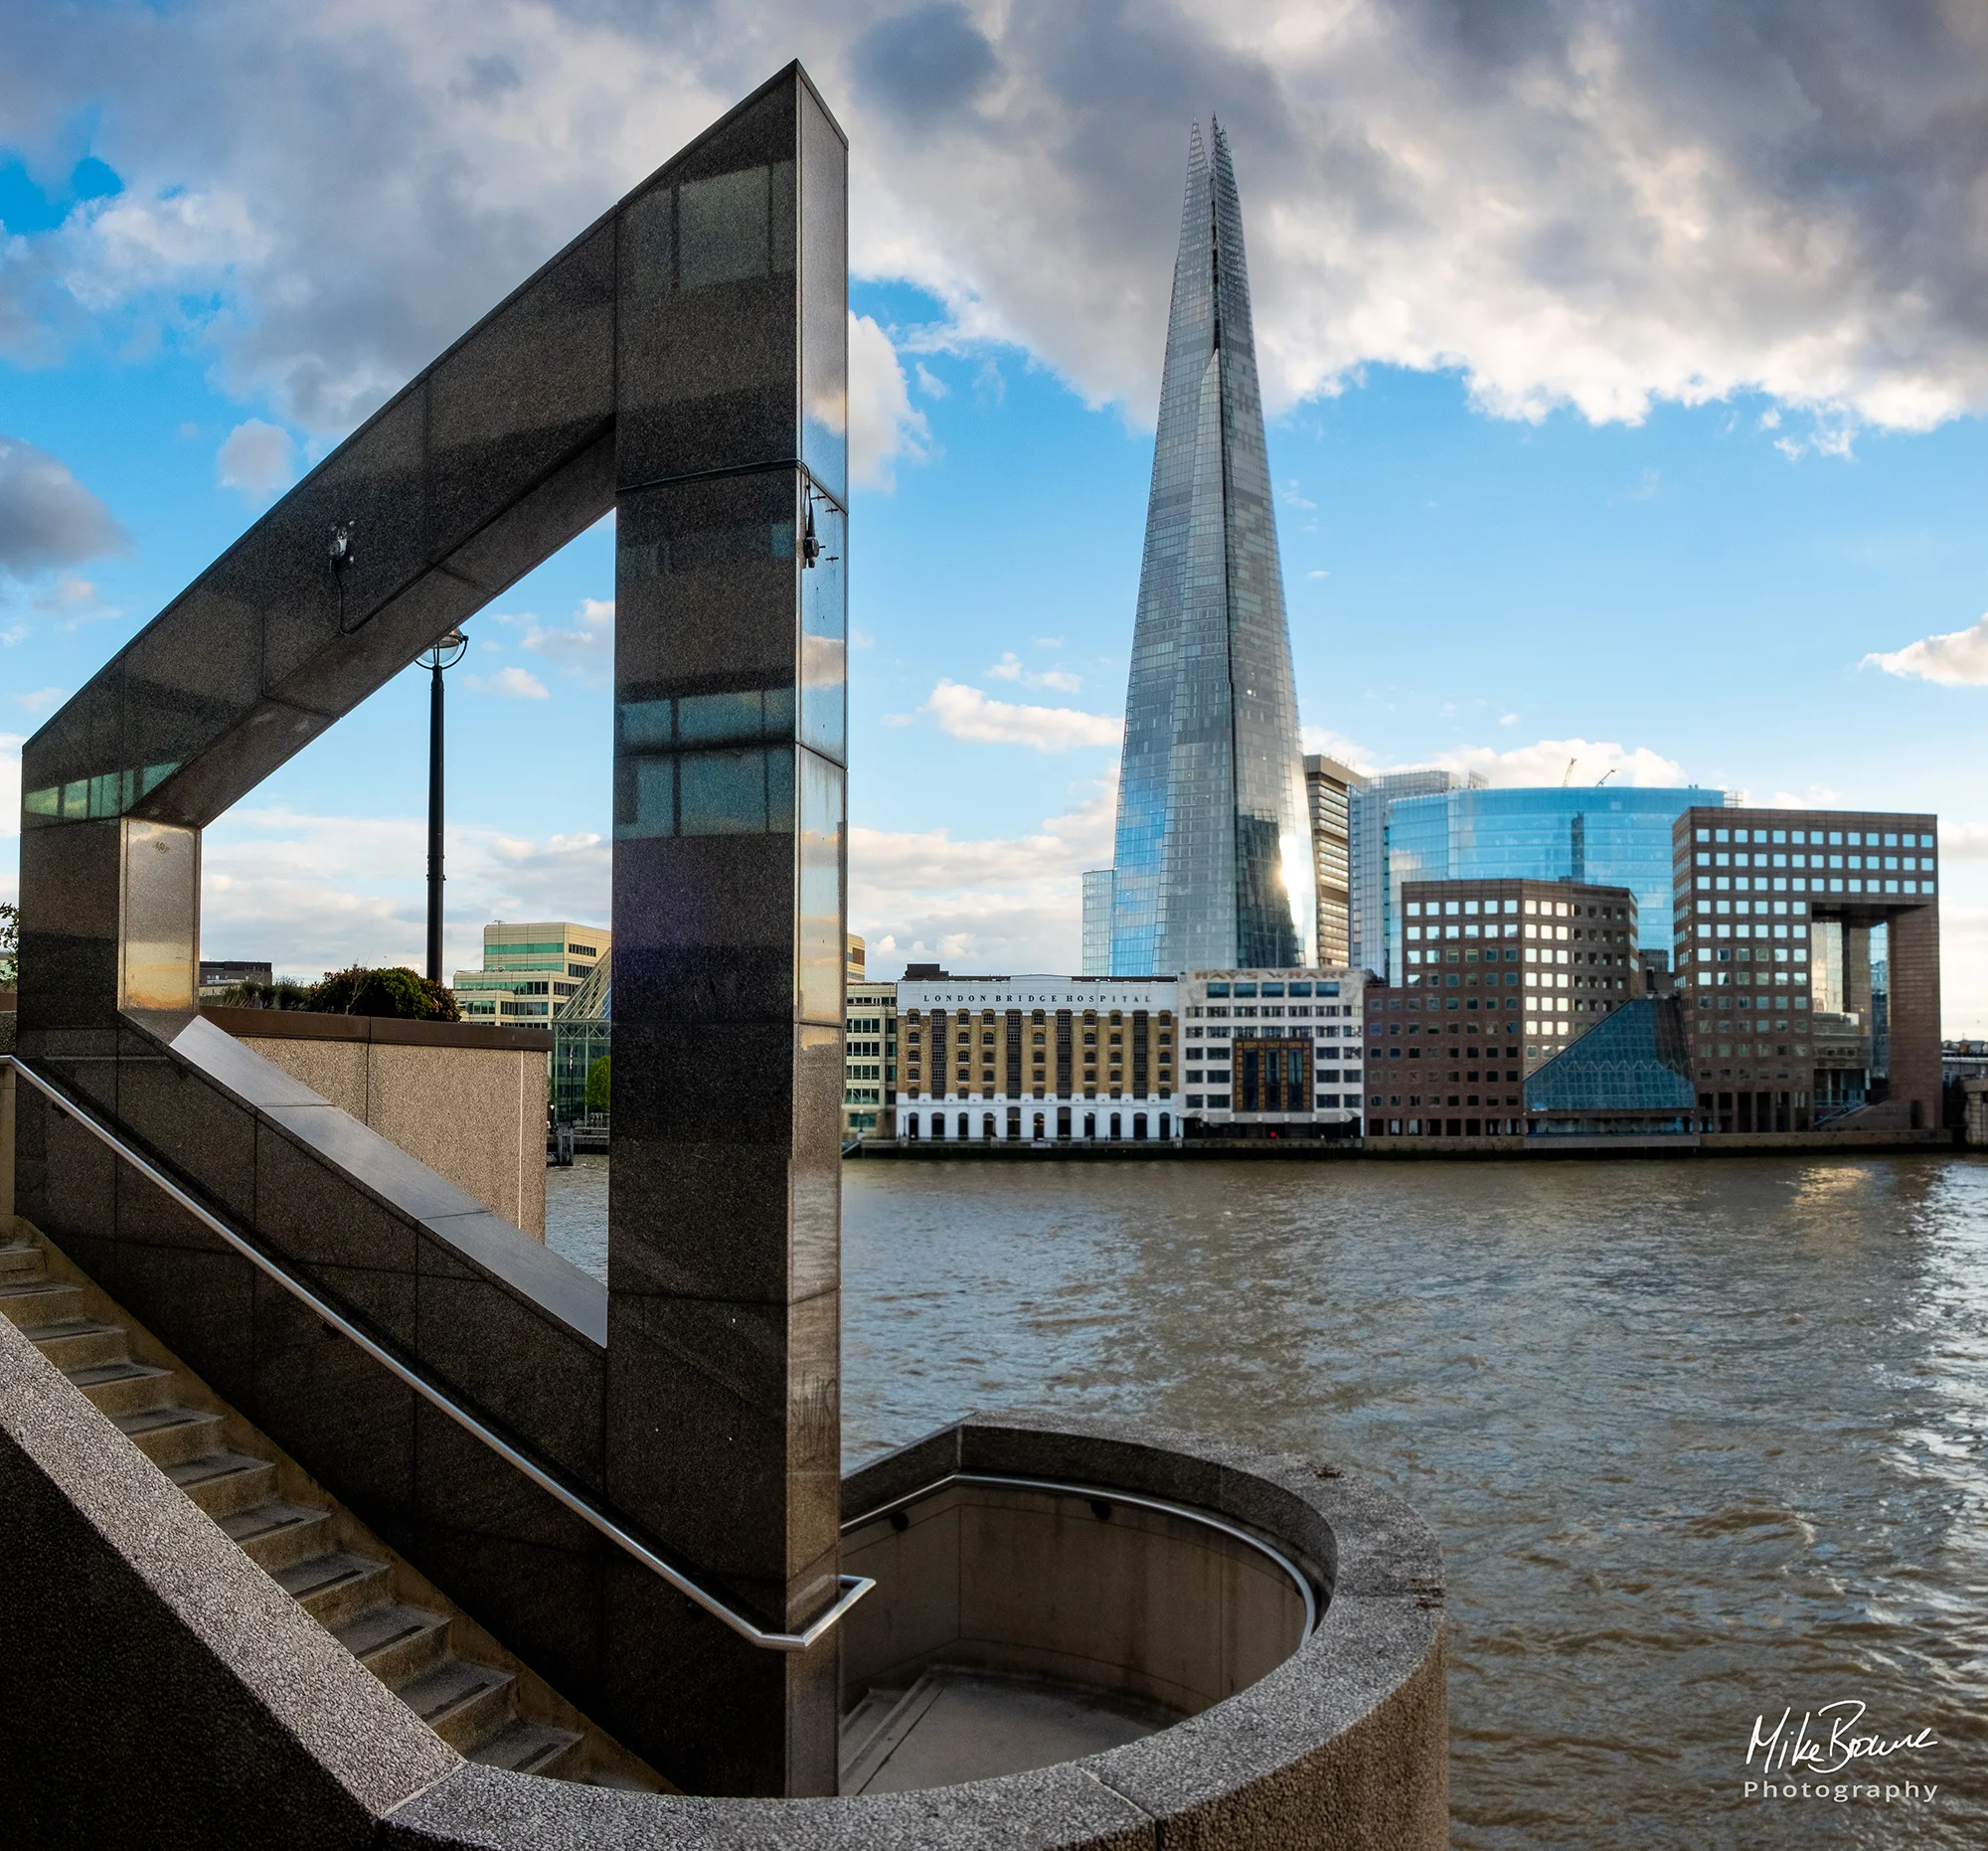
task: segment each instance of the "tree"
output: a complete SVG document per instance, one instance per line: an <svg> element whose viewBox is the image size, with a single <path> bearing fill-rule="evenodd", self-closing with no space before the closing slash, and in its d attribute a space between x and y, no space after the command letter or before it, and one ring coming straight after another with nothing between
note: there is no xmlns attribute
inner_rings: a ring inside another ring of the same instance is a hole
<svg viewBox="0 0 1988 1851"><path fill-rule="evenodd" d="M607 1114L610 1109L610 1056L603 1056L592 1064L587 1073L584 1092L584 1108L588 1114Z"/></svg>
<svg viewBox="0 0 1988 1851"><path fill-rule="evenodd" d="M0 982L14 983L18 977L19 921L18 907L11 903L0 903Z"/></svg>
<svg viewBox="0 0 1988 1851"><path fill-rule="evenodd" d="M416 1020L459 1021L461 1016L452 994L445 986L431 982L408 967L369 968L356 965L341 971L329 972L309 992L305 1006L312 1011Z"/></svg>

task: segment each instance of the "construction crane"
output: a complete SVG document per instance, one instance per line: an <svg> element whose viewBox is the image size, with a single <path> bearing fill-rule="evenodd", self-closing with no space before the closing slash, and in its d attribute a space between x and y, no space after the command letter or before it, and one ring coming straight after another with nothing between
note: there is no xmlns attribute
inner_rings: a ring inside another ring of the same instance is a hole
<svg viewBox="0 0 1988 1851"><path fill-rule="evenodd" d="M1605 784L1615 773L1618 767L1610 767L1595 783L1595 787L1598 788Z"/></svg>
<svg viewBox="0 0 1988 1851"><path fill-rule="evenodd" d="M1565 771L1562 782L1562 787L1566 789L1570 784L1573 770L1577 762L1577 758L1571 758Z"/></svg>

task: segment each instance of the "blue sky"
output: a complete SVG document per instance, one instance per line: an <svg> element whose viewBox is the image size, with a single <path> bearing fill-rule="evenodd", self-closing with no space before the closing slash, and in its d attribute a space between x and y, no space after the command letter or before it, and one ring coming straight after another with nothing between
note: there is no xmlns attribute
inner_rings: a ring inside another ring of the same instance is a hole
<svg viewBox="0 0 1988 1851"><path fill-rule="evenodd" d="M1586 152L1615 176L1615 196L1527 151L1541 111L1512 114L1513 51L1410 60L1401 36L1313 48L1314 75L1365 72L1368 160L1487 166L1563 243L1500 244L1474 218L1379 211L1397 198L1280 95L1220 72L1161 96L1118 95L1041 12L855 8L842 38L804 49L857 145L854 421L865 463L851 530L853 920L884 973L915 954L982 969L1071 968L1077 957L1077 872L1109 858L1110 808L1187 120L1218 102L1235 143L1250 251L1301 718L1314 741L1374 767L1444 761L1512 782L1684 779L1785 800L1936 809L1944 818L1948 1032L1988 1033L1988 801L1979 797L1988 611L1988 337L1937 307L1936 223L1859 250L1839 197L1817 203L1704 117L1705 78L1754 55L1726 45L1666 47L1688 108L1650 78L1643 141ZM609 41L549 5L508 11L507 123L492 131L462 80L402 98L413 127L331 203L333 127L224 72L203 107L162 116L130 69L209 53L225 26L270 41L263 17L224 4L165 16L29 8L40 29L0 109L0 726L10 750L355 421L543 254L748 83L721 58ZM605 916L611 535L587 534L473 621L470 656L450 677L450 963L468 961L488 917ZM347 959L418 961L426 689L410 671L208 832L207 949L310 974ZM1609 243L1624 193L1663 226L1678 146L1727 169L1677 251ZM1052 177L996 132L1095 84L1065 121ZM1829 225L1834 255L1794 254L1755 227L1762 201ZM1402 147L1428 83L1450 83L1455 145ZM401 201L421 174L465 175L442 232ZM1137 122L1139 160L1099 151L1082 111ZM438 60L453 7L412 7L413 53ZM1064 239L1051 265L1017 255L1010 219ZM933 193L897 157L929 143L952 163ZM771 7L741 9L765 39L822 30ZM325 113L364 73L329 71Z"/></svg>

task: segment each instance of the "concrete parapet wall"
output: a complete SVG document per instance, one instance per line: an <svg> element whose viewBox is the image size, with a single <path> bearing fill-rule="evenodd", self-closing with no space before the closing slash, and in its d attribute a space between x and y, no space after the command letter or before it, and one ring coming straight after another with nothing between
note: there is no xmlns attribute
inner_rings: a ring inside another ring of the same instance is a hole
<svg viewBox="0 0 1988 1851"><path fill-rule="evenodd" d="M260 1843L429 1851L570 1851L570 1847L950 1851L955 1847L1080 1851L1229 1850L1436 1851L1447 1843L1447 1736L1440 1559L1432 1533L1398 1497L1330 1467L1257 1455L1125 1425L972 1419L867 1466L844 1483L844 1513L856 1522L953 1472L1054 1480L1190 1507L1265 1539L1315 1584L1323 1616L1301 1641L1266 1603L1267 1628L1202 1681L1261 1674L1184 1723L1081 1761L957 1786L822 1800L726 1800L603 1790L462 1764L294 1605L11 1328L0 1326L0 1505L12 1572L0 1601L0 1768L10 1774L14 1823L31 1807L35 1844L103 1847Z"/></svg>
<svg viewBox="0 0 1988 1851"><path fill-rule="evenodd" d="M545 1128L551 1038L547 1032L307 1012L207 1007L201 1014L268 1061L479 1201L490 1211L542 1241L545 1233Z"/></svg>

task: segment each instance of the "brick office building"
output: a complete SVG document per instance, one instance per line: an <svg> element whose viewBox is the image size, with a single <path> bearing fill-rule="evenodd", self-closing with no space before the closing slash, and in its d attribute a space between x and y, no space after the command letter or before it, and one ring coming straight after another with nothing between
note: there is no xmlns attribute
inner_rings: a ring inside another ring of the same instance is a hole
<svg viewBox="0 0 1988 1851"><path fill-rule="evenodd" d="M1091 978L1057 975L950 975L931 966L911 965L897 987L900 1079L892 1114L900 1138L958 1141L1168 1141L1180 1135L1176 1080L1177 985L1172 978Z"/></svg>
<svg viewBox="0 0 1988 1851"><path fill-rule="evenodd" d="M1697 807L1683 812L1674 828L1675 963L1702 1111L1719 1130L1801 1130L1838 1124L1870 1128L1936 1127L1940 1122L1940 1013L1936 818L1929 814Z"/></svg>

